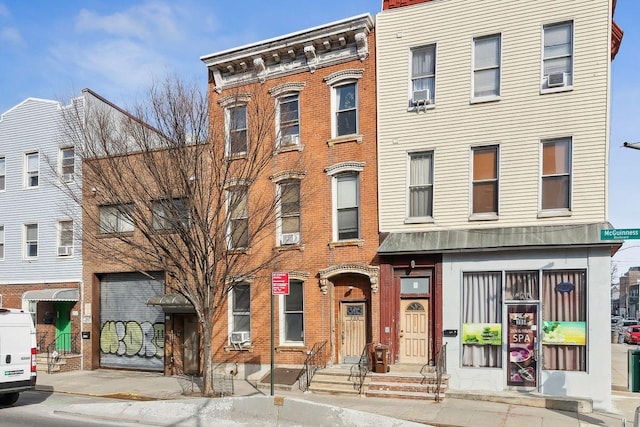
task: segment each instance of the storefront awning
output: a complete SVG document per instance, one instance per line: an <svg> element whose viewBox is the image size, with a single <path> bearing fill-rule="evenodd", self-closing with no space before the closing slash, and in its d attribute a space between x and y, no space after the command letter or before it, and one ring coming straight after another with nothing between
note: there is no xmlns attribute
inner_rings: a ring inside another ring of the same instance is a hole
<svg viewBox="0 0 640 427"><path fill-rule="evenodd" d="M79 292L77 288L58 288L56 289L52 289L32 290L24 292L22 296L22 300L37 301L79 301Z"/></svg>
<svg viewBox="0 0 640 427"><path fill-rule="evenodd" d="M487 251L541 248L559 247L596 246L610 246L613 254L622 245L622 240L601 240L601 230L614 228L608 222L603 223L541 226L461 229L398 233L390 233L377 250L380 255L393 255L413 253L444 253L478 251Z"/></svg>
<svg viewBox="0 0 640 427"><path fill-rule="evenodd" d="M193 305L189 302L187 298L180 294L172 294L155 295L147 300L147 305L151 305L160 306L166 313L196 313Z"/></svg>

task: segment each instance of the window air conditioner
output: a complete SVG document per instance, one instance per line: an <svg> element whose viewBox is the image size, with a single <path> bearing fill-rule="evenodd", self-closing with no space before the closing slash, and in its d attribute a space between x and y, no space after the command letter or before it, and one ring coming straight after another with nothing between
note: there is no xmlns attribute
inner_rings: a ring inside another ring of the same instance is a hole
<svg viewBox="0 0 640 427"><path fill-rule="evenodd" d="M73 248L70 246L62 246L58 248L58 255L61 256L68 256L72 255L73 251Z"/></svg>
<svg viewBox="0 0 640 427"><path fill-rule="evenodd" d="M284 245L292 245L299 244L300 240L300 234L298 233L283 233L281 237L281 244Z"/></svg>
<svg viewBox="0 0 640 427"><path fill-rule="evenodd" d="M61 178L62 182L68 183L73 181L73 174L62 174Z"/></svg>
<svg viewBox="0 0 640 427"><path fill-rule="evenodd" d="M567 75L568 74L564 72L560 72L558 73L553 73L548 75L547 80L547 86L550 87L562 87L566 85Z"/></svg>
<svg viewBox="0 0 640 427"><path fill-rule="evenodd" d="M429 89L425 89L423 90L419 90L413 91L412 102L413 105L417 106L422 105L426 105L431 103L431 96L430 91Z"/></svg>
<svg viewBox="0 0 640 427"><path fill-rule="evenodd" d="M231 332L230 337L230 343L233 344L244 344L250 342L250 335L248 331L241 331L239 332Z"/></svg>
<svg viewBox="0 0 640 427"><path fill-rule="evenodd" d="M299 135L286 135L282 137L281 141L281 145L284 146L298 145L299 143Z"/></svg>

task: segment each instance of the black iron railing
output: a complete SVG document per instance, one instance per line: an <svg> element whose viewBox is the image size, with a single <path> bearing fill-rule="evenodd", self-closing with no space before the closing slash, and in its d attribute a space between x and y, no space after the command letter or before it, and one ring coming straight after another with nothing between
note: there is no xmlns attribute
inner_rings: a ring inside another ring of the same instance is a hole
<svg viewBox="0 0 640 427"><path fill-rule="evenodd" d="M299 390L308 391L313 377L316 371L326 367L326 349L327 341L315 343L310 351L308 352L304 362L303 368L298 379Z"/></svg>
<svg viewBox="0 0 640 427"><path fill-rule="evenodd" d="M372 343L366 343L362 351L361 355L357 363L351 366L349 379L354 382L354 387L361 395L364 391L364 383L366 376L370 371L370 367L371 363L370 356Z"/></svg>
<svg viewBox="0 0 640 427"><path fill-rule="evenodd" d="M70 354L80 354L80 348L77 334L67 333L57 333L54 339L53 339L47 343L47 333L45 332L37 335L38 347L39 351L43 351L46 352L47 360L47 372L52 373L54 367L61 357Z"/></svg>
<svg viewBox="0 0 640 427"><path fill-rule="evenodd" d="M444 343L439 350L436 355L436 380L435 401L438 402L440 401L440 394L442 382L442 376L446 373L447 369L446 356L446 349L447 343Z"/></svg>

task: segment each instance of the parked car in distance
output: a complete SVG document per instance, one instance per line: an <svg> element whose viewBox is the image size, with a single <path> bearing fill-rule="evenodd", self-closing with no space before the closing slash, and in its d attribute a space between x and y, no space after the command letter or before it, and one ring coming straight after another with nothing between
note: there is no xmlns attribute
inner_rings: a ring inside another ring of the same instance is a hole
<svg viewBox="0 0 640 427"><path fill-rule="evenodd" d="M638 319L628 318L626 319L621 319L617 322L615 331L616 330L617 331L619 335L624 335L624 334L628 327L636 325L640 325L640 321Z"/></svg>
<svg viewBox="0 0 640 427"><path fill-rule="evenodd" d="M611 317L611 330L614 331L616 327L618 322L621 318L620 316L614 316L616 315L612 316Z"/></svg>
<svg viewBox="0 0 640 427"><path fill-rule="evenodd" d="M640 342L640 325L634 325L627 327L627 328L624 334L624 341L625 343L634 344L639 344Z"/></svg>

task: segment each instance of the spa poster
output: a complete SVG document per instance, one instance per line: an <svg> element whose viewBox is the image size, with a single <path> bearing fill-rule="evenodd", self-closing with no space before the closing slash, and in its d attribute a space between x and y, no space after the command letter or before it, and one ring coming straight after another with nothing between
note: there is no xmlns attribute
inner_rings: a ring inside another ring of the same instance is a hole
<svg viewBox="0 0 640 427"><path fill-rule="evenodd" d="M537 305L510 305L508 308L508 325L507 352L509 360L508 365L508 376L507 385L514 386L535 387L537 375L537 362L535 359L535 352L537 328Z"/></svg>

